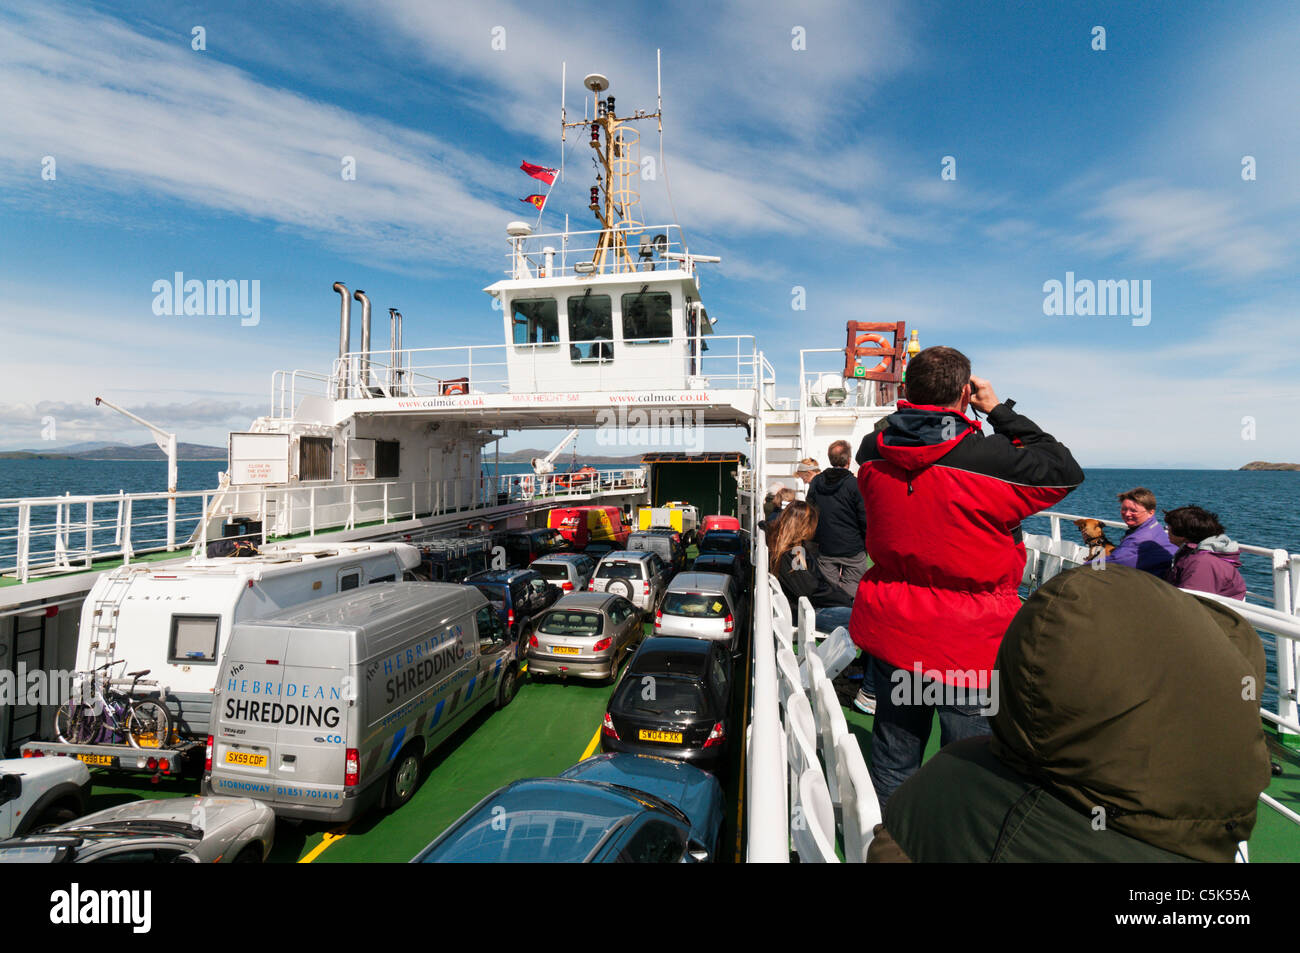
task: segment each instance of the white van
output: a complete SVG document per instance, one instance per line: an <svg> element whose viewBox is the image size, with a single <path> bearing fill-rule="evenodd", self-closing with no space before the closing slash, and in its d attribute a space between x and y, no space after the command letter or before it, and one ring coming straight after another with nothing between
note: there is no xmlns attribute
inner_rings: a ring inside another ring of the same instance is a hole
<svg viewBox="0 0 1300 953"><path fill-rule="evenodd" d="M485 597L473 586L425 582L370 586L236 626L219 670L220 679L205 760L203 793L247 796L268 803L279 816L335 823L353 818L374 804L396 809L409 800L417 789L422 759L487 704L506 705L519 684L514 642Z"/></svg>
<svg viewBox="0 0 1300 953"><path fill-rule="evenodd" d="M265 545L258 555L247 557L194 558L175 566L129 565L100 576L84 602L78 636L77 658L87 671L113 660L125 660L127 669L149 669L149 680L165 690L165 703L179 736L201 739L207 734L219 659L235 623L264 616L326 596L375 583L400 580L420 563L419 551L407 544L390 542L328 544L317 541Z"/></svg>

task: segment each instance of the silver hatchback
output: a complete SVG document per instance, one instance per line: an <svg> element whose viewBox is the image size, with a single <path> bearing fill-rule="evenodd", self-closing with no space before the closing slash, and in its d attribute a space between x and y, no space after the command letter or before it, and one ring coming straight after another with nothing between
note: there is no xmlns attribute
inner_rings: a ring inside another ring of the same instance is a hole
<svg viewBox="0 0 1300 953"><path fill-rule="evenodd" d="M738 634L744 631L746 603L735 578L728 574L687 572L677 575L669 586L655 618L655 636L683 636L720 642L733 652L739 647Z"/></svg>
<svg viewBox="0 0 1300 953"><path fill-rule="evenodd" d="M643 636L641 614L637 607L621 596L609 593L576 593L564 597L537 619L528 640L527 655L529 670L531 674L594 679L613 679L625 656L639 644Z"/></svg>

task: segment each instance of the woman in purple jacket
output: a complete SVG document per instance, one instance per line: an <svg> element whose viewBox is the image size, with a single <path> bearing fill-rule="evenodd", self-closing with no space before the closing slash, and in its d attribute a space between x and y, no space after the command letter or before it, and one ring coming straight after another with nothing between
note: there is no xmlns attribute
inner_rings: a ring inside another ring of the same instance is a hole
<svg viewBox="0 0 1300 953"><path fill-rule="evenodd" d="M1167 581L1181 588L1213 593L1244 601L1247 587L1239 570L1238 544L1227 536L1216 515L1196 506L1186 506L1165 512L1165 523L1170 541L1180 546L1165 577Z"/></svg>

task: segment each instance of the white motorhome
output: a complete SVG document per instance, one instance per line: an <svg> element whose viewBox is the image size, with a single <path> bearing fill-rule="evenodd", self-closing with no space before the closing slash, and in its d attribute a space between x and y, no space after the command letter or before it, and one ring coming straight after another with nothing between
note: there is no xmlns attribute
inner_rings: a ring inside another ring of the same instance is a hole
<svg viewBox="0 0 1300 953"><path fill-rule="evenodd" d="M98 580L83 605L76 655L84 670L93 670L109 662L125 660L127 669L148 669L171 715L173 728L181 738L203 738L207 734L218 664L234 625L323 597L375 583L401 580L406 572L420 565L417 549L401 542L327 543L307 541L264 546L259 554L247 557L195 558L177 566L130 565L105 574Z"/></svg>
<svg viewBox="0 0 1300 953"><path fill-rule="evenodd" d="M413 581L345 593L237 626L222 661L203 780L205 793L253 797L271 805L279 816L331 822L348 821L375 803L395 809L410 800L418 786L421 761L483 707L508 705L519 683L514 640L484 596L472 586Z"/></svg>

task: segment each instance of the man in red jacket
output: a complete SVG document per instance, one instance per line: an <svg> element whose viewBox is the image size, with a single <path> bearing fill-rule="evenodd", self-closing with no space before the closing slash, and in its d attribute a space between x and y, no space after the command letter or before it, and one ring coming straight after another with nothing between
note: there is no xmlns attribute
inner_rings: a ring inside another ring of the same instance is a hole
<svg viewBox="0 0 1300 953"><path fill-rule="evenodd" d="M996 713L996 674L992 671L1003 633L1021 605L1018 594L1026 559L1020 525L1023 518L1057 503L1085 478L1068 449L997 397L989 381L971 376L970 361L956 349L934 346L919 353L907 367L906 395L883 427L865 438L857 454L859 485L866 509L866 548L873 564L859 583L849 630L856 644L872 657L877 700L871 755L871 773L882 809L889 796L919 767L937 709L943 743L990 732L986 714ZM966 417L967 407L986 413L994 433L986 438L979 423Z"/></svg>

